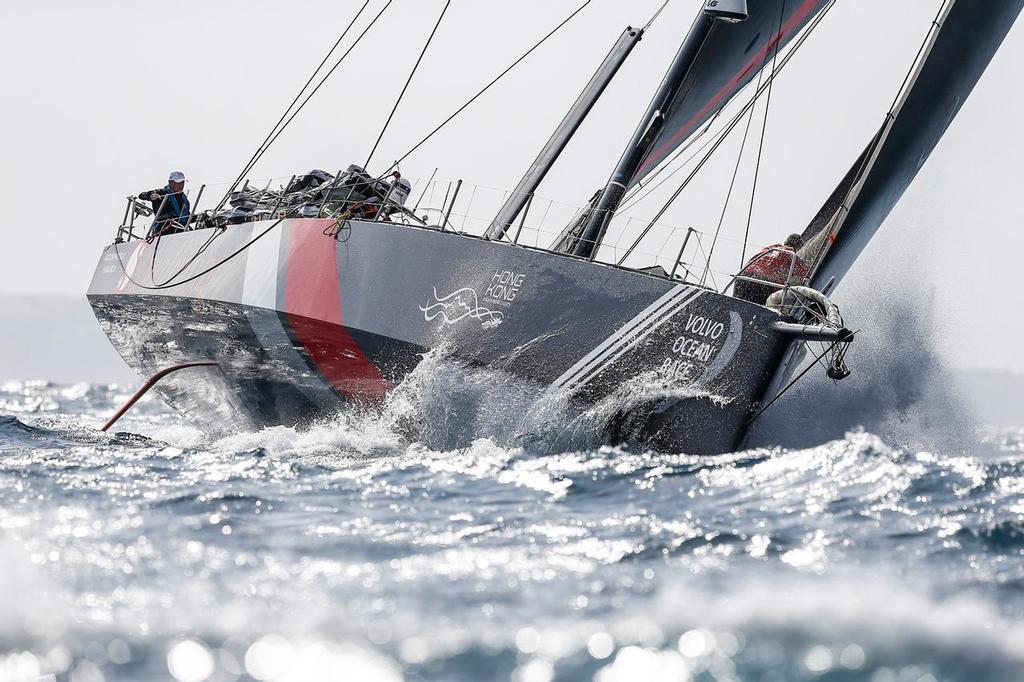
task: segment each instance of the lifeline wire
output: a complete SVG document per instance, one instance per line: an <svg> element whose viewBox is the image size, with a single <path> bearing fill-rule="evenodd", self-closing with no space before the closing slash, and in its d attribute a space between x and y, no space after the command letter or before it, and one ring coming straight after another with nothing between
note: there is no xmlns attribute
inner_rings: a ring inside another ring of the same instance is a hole
<svg viewBox="0 0 1024 682"><path fill-rule="evenodd" d="M285 218L280 218L248 242L221 260L202 271L181 281L170 284L166 282L155 286L147 286L135 281L128 273L117 244L114 249L125 277L133 284L145 290L163 290L186 284L217 269L243 252L283 222ZM204 245L200 252L205 249Z"/></svg>
<svg viewBox="0 0 1024 682"><path fill-rule="evenodd" d="M268 136L227 192L218 205L218 210L242 178L255 164L276 140L285 129L356 46L375 24L394 0L389 0L345 52L283 124L275 127ZM466 109L474 102L567 24L593 1L586 0L572 13L556 26L464 104L394 163L392 169L415 151ZM148 290L158 290L181 285L189 282L219 267L239 254L261 238L279 224L282 220L278 220L266 230L226 258L200 273L180 282L170 283L201 254L220 233L215 233L181 269L166 281L156 286L146 286L134 281L128 274L119 252L115 247L122 270L127 278L135 285ZM326 62L365 8L369 1L367 0L334 46L294 100L297 101ZM450 0L442 12L441 19L448 7ZM282 117L283 120L291 108L291 105ZM424 49L424 53L431 40L429 40ZM436 25L431 39L437 29ZM155 252L153 265L155 266ZM159 235L157 239L159 244Z"/></svg>
<svg viewBox="0 0 1024 682"><path fill-rule="evenodd" d="M334 65L323 77L320 81L281 126L275 126L276 132L272 130L270 134L254 155L246 167L221 199L217 206L215 212L221 208L241 179L252 168L286 128L353 50L361 41L389 7L394 0L389 0L384 6L363 30L353 43L342 55ZM331 50L303 88L296 97L296 101L316 76L335 48ZM370 0L367 0L340 37L335 46L341 42ZM217 232L189 260L185 267L195 260L221 232ZM167 288L184 282L172 284L170 283L184 268L169 279L155 288ZM159 243L160 236L157 236L157 245L153 257L153 265L155 268L155 258ZM289 114L287 109L285 115ZM190 278L187 282L195 278ZM242 250L249 247L245 246Z"/></svg>
<svg viewBox="0 0 1024 682"><path fill-rule="evenodd" d="M373 146L363 167L364 169L369 168L372 158L377 149L401 102L437 31L440 26L452 0L448 0L444 7L407 79L376 141Z"/></svg>
<svg viewBox="0 0 1024 682"><path fill-rule="evenodd" d="M271 138L326 64L368 5L371 0L366 0L362 6L346 27L335 43L294 98L280 118L272 128L270 132L244 167L242 171L225 194L225 198L232 192L241 180L258 160ZM218 209L223 205L224 199L223 197L218 205Z"/></svg>

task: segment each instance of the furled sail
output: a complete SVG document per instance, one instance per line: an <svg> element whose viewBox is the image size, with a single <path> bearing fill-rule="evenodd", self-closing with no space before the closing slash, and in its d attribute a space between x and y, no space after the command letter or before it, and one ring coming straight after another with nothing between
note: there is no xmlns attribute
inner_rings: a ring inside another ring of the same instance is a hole
<svg viewBox="0 0 1024 682"><path fill-rule="evenodd" d="M812 285L819 289L834 277L839 281L889 214L926 161L982 75L1024 6L1024 0L947 0L917 64L894 107L875 138L805 233L820 246L813 251L819 257ZM841 204L834 201L837 195L845 197Z"/></svg>
<svg viewBox="0 0 1024 682"><path fill-rule="evenodd" d="M777 48L781 50L820 11L828 4L830 0L749 0L749 18L740 23L715 22L702 47L700 54L667 110L664 125L629 185L635 185L667 158L711 117L720 110L770 62Z"/></svg>

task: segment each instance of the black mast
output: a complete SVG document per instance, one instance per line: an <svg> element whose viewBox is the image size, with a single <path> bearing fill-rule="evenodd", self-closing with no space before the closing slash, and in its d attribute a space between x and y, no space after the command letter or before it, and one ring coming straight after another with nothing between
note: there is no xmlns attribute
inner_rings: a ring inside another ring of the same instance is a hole
<svg viewBox="0 0 1024 682"><path fill-rule="evenodd" d="M484 235L489 239L501 239L521 211L562 152L568 144L635 46L642 38L645 29L627 27L606 58L540 153L519 184L502 207Z"/></svg>
<svg viewBox="0 0 1024 682"><path fill-rule="evenodd" d="M623 198L630 182L641 165L664 124L669 109L716 21L703 10L694 23L673 61L633 137L618 163L572 252L575 255L593 260L603 239L608 226Z"/></svg>

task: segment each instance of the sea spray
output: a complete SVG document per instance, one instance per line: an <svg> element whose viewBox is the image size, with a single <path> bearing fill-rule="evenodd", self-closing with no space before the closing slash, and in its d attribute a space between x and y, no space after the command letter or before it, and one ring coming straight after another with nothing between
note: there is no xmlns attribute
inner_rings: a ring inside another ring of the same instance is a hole
<svg viewBox="0 0 1024 682"><path fill-rule="evenodd" d="M610 426L625 415L641 414L652 405L662 405L680 400L698 400L721 406L730 401L696 387L679 387L670 375L661 369L641 373L620 385L608 396L591 405L584 406L577 403L569 390L544 386L493 367L480 367L448 356L442 346L425 354L421 362L392 392L381 409L345 409L335 418L321 423L314 429L352 429L381 438L398 438L406 442L419 442L431 448L449 450L466 446L482 438L488 438L503 446L524 448L529 452L543 453L588 450L616 440ZM644 449L643 440L631 443L632 447Z"/></svg>
<svg viewBox="0 0 1024 682"><path fill-rule="evenodd" d="M860 330L846 358L854 374L839 383L828 380L823 369L811 371L759 419L748 440L748 444L805 447L842 436L846 432L860 427L915 447L962 452L978 446L978 424L945 359L938 353L938 340L943 322L934 307L933 299L920 291L920 286L913 287L914 298L895 294L909 289L884 282L852 282L846 297L857 301L857 317L846 322Z"/></svg>

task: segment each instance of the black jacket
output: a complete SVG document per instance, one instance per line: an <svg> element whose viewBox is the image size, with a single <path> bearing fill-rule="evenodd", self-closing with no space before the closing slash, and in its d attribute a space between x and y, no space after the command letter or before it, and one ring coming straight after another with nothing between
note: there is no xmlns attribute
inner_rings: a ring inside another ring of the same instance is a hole
<svg viewBox="0 0 1024 682"><path fill-rule="evenodd" d="M168 185L163 188L147 191L137 195L139 199L151 202L154 213L154 221L148 234L152 236L162 232L171 221L176 221L182 226L187 225L191 218L190 213L191 209L189 201L184 192L174 193Z"/></svg>

